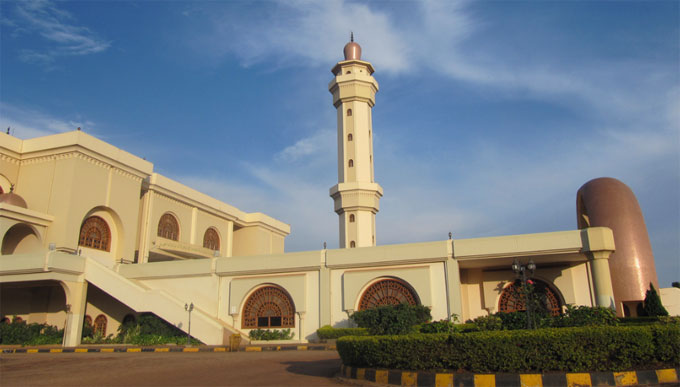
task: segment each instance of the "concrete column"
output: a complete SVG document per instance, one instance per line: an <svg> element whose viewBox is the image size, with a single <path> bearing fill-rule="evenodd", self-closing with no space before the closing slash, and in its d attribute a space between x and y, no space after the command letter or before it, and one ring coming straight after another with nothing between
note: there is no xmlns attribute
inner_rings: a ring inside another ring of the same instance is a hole
<svg viewBox="0 0 680 387"><path fill-rule="evenodd" d="M322 261L320 266L319 275L320 319L320 326L329 325L331 324L331 304L332 300L331 275L331 270L326 265L326 260L327 250L322 250L321 257Z"/></svg>
<svg viewBox="0 0 680 387"><path fill-rule="evenodd" d="M608 259L612 251L592 251L587 253L591 260L590 267L593 284L593 292L595 295L596 306L603 307L607 307L616 310L613 292L613 288Z"/></svg>
<svg viewBox="0 0 680 387"><path fill-rule="evenodd" d="M63 347L73 347L79 345L81 340L83 323L85 314L87 294L87 281L80 282L62 281L61 283L64 288L66 296L67 311L66 324L64 328L64 332Z"/></svg>
<svg viewBox="0 0 680 387"><path fill-rule="evenodd" d="M449 319L454 313L462 322L463 316L462 302L461 293L462 293L460 275L460 269L457 261L455 258L455 250L454 241L450 239L450 243L448 247L450 249L449 256L445 262L446 278L447 282L446 287L448 293L447 296Z"/></svg>
<svg viewBox="0 0 680 387"><path fill-rule="evenodd" d="M297 312L299 319L299 327L298 340L302 341L303 339L304 341L304 337L303 335L305 331L304 330L304 320L305 312Z"/></svg>

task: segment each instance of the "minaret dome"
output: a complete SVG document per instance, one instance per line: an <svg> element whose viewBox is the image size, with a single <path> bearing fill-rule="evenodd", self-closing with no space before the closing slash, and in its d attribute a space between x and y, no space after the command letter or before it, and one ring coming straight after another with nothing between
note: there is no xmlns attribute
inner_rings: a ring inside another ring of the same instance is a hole
<svg viewBox="0 0 680 387"><path fill-rule="evenodd" d="M353 38L353 33L351 33L351 41L345 45L344 50L344 56L345 60L361 60L361 46L355 42Z"/></svg>

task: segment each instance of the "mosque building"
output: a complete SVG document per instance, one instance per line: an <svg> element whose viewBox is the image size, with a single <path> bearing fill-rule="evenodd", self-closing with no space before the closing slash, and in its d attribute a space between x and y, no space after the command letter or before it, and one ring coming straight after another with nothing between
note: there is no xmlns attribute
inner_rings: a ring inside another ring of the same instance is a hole
<svg viewBox="0 0 680 387"><path fill-rule="evenodd" d="M64 346L79 345L84 321L102 335L115 334L120 323L150 311L186 332L189 323L185 304L192 303L191 334L206 344L222 345L236 332L246 338L250 329L290 328L299 342L316 339L316 330L323 325L348 326L350 313L375 306L405 302L430 306L435 321L456 315L463 321L501 311L523 310L524 306L514 290L516 276L512 263L536 266L530 277L545 294L549 310L559 314L567 304L612 307L621 315L635 315L650 281L658 288L654 261L642 214L632 191L618 180L607 178L590 181L577 192L578 230L379 246L376 242L376 216L383 190L373 173L372 112L378 87L372 64L361 59L361 47L353 40L344 47L344 59L333 66L329 90L337 112L338 184L329 189L339 221L339 249L284 253L284 242L291 226L261 213L247 213L157 173L151 163L79 130L24 140L0 133L0 317L65 327ZM680 314L680 289L662 289L662 298L672 314Z"/></svg>

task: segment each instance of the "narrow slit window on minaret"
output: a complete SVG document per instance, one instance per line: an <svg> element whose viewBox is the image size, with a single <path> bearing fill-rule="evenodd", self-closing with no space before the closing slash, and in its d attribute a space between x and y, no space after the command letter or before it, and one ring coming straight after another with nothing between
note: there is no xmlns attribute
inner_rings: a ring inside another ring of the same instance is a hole
<svg viewBox="0 0 680 387"><path fill-rule="evenodd" d="M355 248L356 246L356 245L355 241L351 241L350 244L350 248Z"/></svg>
<svg viewBox="0 0 680 387"><path fill-rule="evenodd" d="M354 214L350 214L349 218L349 222L352 223L356 222L355 221L355 216Z"/></svg>
<svg viewBox="0 0 680 387"><path fill-rule="evenodd" d="M348 109L347 112L347 116L352 116L353 112L352 114L352 109Z"/></svg>
<svg viewBox="0 0 680 387"><path fill-rule="evenodd" d="M348 163L348 167L351 167L349 168L353 167L353 161L351 158Z"/></svg>
<svg viewBox="0 0 680 387"><path fill-rule="evenodd" d="M347 140L349 141L353 141L353 137L351 133L347 135L349 136L348 137Z"/></svg>

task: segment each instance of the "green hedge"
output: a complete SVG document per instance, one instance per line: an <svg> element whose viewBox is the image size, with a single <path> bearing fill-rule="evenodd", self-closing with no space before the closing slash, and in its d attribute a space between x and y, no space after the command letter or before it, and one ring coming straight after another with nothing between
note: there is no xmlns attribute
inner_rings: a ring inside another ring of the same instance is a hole
<svg viewBox="0 0 680 387"><path fill-rule="evenodd" d="M327 325L317 329L317 334L320 339L328 340L329 339L337 339L341 337L348 336L367 336L369 331L365 328L334 328L329 325Z"/></svg>
<svg viewBox="0 0 680 387"><path fill-rule="evenodd" d="M680 326L673 324L648 326L598 327L551 328L535 330L496 331L444 334L417 334L396 336L343 337L338 340L337 348L345 366L416 370L437 370L444 369L474 372L543 372L552 371L573 372L596 371L617 371L664 366L675 367L680 364Z"/></svg>
<svg viewBox="0 0 680 387"><path fill-rule="evenodd" d="M51 344L62 344L64 330L56 327L45 324L20 322L15 321L11 323L0 323L0 344L42 345Z"/></svg>

